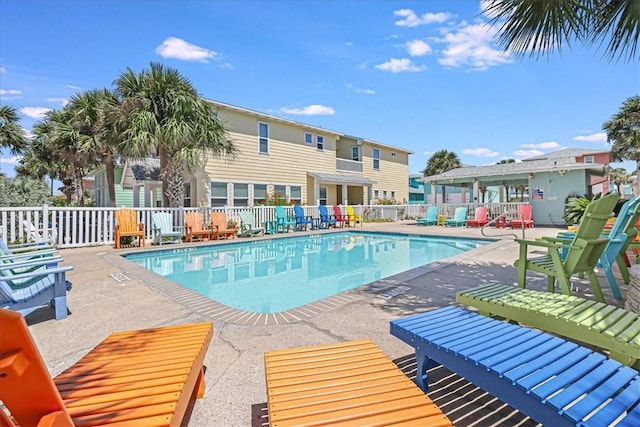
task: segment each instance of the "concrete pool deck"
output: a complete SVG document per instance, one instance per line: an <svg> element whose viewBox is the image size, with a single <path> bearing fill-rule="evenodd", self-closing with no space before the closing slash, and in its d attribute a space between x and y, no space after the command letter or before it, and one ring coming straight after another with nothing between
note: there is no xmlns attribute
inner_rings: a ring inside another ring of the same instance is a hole
<svg viewBox="0 0 640 427"><path fill-rule="evenodd" d="M389 334L389 322L394 319L454 303L456 292L490 282L513 284L517 279L517 270L512 265L519 255L512 230L490 229L486 233L499 241L449 259L381 280L337 296L339 300L331 304L319 303L324 307L293 321L278 321L276 315L271 319L247 322L209 309L202 300L188 293L177 292L171 282L120 257L126 250L117 251L108 246L60 250L66 264L75 268L67 274L74 287L68 294L69 317L55 322L51 309L42 309L27 317L31 332L50 371L55 375L76 361L112 332L213 319L215 332L206 357L205 396L194 404L189 426L253 426L268 425L263 357L264 351L371 337L408 376L415 375L413 349ZM432 374L430 396L457 426L514 425L537 425L533 421L442 368L437 368ZM417 226L414 220L394 223L367 223L359 230L483 238L478 229ZM555 235L560 229L538 227L526 230L526 238ZM587 281L573 279L576 295L592 298ZM545 289L547 281L543 276L530 274L529 288ZM399 286L409 288L390 298L380 296ZM615 303L602 276L601 283L608 302ZM167 246L173 248L190 247L192 243ZM627 288L622 286L623 296Z"/></svg>

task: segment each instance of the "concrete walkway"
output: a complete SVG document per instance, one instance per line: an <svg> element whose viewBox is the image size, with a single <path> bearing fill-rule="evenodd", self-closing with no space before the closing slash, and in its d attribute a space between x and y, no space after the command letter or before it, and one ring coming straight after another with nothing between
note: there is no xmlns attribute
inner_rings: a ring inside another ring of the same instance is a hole
<svg viewBox="0 0 640 427"><path fill-rule="evenodd" d="M72 364L106 337L110 332L214 319L215 334L206 358L205 397L194 404L189 426L256 426L268 424L263 358L264 351L354 339L371 338L410 376L415 374L413 350L389 334L389 320L454 303L455 292L489 282L516 283L517 271L512 265L519 253L513 234L498 237L499 241L462 255L350 291L344 300L298 321L282 323L250 324L228 320L214 313L209 315L192 299L170 297L166 279L146 271L119 256L128 250L116 251L108 246L61 250L65 263L75 267L68 275L74 286L68 296L69 317L61 321L53 320L52 310L44 308L27 317L31 331L52 374L56 374ZM458 426L519 425L537 424L441 367L432 373L433 382L429 395ZM395 223L365 224L363 230L472 237L482 237L478 229L417 226L414 220ZM379 294L400 284L409 287L408 291L389 299L380 298ZM526 231L526 238L555 235L559 229L535 228ZM574 279L576 294L591 297L588 283ZM545 289L545 277L532 275L528 287ZM512 233L514 231L491 229L487 234ZM194 245L178 244L169 247L173 249ZM603 290L607 282L602 278Z"/></svg>

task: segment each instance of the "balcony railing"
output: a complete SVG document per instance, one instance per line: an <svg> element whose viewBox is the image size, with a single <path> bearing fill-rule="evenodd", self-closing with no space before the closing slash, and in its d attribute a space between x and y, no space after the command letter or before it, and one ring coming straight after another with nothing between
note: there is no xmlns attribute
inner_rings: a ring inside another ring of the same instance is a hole
<svg viewBox="0 0 640 427"><path fill-rule="evenodd" d="M362 162L345 159L336 159L336 171L342 171L362 173L363 171Z"/></svg>

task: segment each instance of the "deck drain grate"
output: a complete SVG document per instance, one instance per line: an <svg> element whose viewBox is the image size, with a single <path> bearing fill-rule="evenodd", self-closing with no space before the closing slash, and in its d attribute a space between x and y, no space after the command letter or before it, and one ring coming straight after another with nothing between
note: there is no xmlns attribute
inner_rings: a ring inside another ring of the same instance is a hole
<svg viewBox="0 0 640 427"><path fill-rule="evenodd" d="M130 278L124 274L122 273L114 273L110 275L110 276L116 280L116 281L121 282L130 280Z"/></svg>
<svg viewBox="0 0 640 427"><path fill-rule="evenodd" d="M399 286L384 292L380 294L379 297L386 299L390 299L396 296L404 293L411 289L410 287L406 286Z"/></svg>

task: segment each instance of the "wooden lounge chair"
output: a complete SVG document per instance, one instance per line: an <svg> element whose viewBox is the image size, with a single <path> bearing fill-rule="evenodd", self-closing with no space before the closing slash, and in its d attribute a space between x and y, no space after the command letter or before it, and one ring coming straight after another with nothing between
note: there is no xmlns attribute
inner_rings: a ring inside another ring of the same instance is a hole
<svg viewBox="0 0 640 427"><path fill-rule="evenodd" d="M52 379L22 317L17 313L0 309L0 352L2 356L0 397L19 426L88 426L117 424L124 426L179 426L193 397L201 398L204 394L203 362L213 334L213 322L207 322L115 333L111 335L76 363ZM12 425L1 421L0 425Z"/></svg>
<svg viewBox="0 0 640 427"><path fill-rule="evenodd" d="M152 214L153 238L153 244L157 244L161 245L166 241L173 243L181 243L184 227L180 226L174 226L173 221L172 214L168 212L156 212Z"/></svg>
<svg viewBox="0 0 640 427"><path fill-rule="evenodd" d="M347 215L348 221L353 223L354 227L359 223L362 227L364 220L363 215L361 214L357 214L352 206L347 205L346 209L347 211Z"/></svg>
<svg viewBox="0 0 640 427"><path fill-rule="evenodd" d="M466 220L467 227L480 227L483 225L488 223L488 211L486 207L477 207L475 210L475 214L474 219L470 219Z"/></svg>
<svg viewBox="0 0 640 427"><path fill-rule="evenodd" d="M249 211L240 211L239 214L241 220L241 224L239 236L242 237L251 237L259 235L264 233L264 229L255 226L255 219L253 213Z"/></svg>
<svg viewBox="0 0 640 427"><path fill-rule="evenodd" d="M459 226L465 226L467 219L467 207L459 207L455 209L453 218L447 219L445 221L445 226L449 227L450 226L458 227Z"/></svg>
<svg viewBox="0 0 640 427"><path fill-rule="evenodd" d="M227 215L223 212L211 212L210 217L211 221L210 226L213 227L215 238L220 239L222 238L227 239L228 237L235 238L236 230L232 227L228 227Z"/></svg>
<svg viewBox="0 0 640 427"><path fill-rule="evenodd" d="M418 225L437 225L438 208L436 205L432 205L427 208L426 213L424 218L417 218L416 220Z"/></svg>
<svg viewBox="0 0 640 427"><path fill-rule="evenodd" d="M276 225L278 232L282 231L283 233L287 232L292 228L295 232L296 222L295 217L288 215L285 210L283 206L276 206L275 209L277 225Z"/></svg>
<svg viewBox="0 0 640 427"><path fill-rule="evenodd" d="M205 238L208 240L215 237L214 231L208 228L204 228L203 223L203 215L199 212L188 212L184 214L185 226L185 231L186 235L185 240L187 242L192 242L194 238L201 240Z"/></svg>
<svg viewBox="0 0 640 427"><path fill-rule="evenodd" d="M319 228L323 228L327 229L333 225L334 229L336 226L336 220L335 216L329 214L326 205L318 205L319 213Z"/></svg>
<svg viewBox="0 0 640 427"><path fill-rule="evenodd" d="M640 376L636 370L580 345L543 332L487 317L457 307L450 306L391 321L391 334L415 348L417 366L416 381L423 390L427 389L427 368L440 364L545 426L608 426L619 420L618 426L635 426L640 416Z"/></svg>
<svg viewBox="0 0 640 427"><path fill-rule="evenodd" d="M433 402L369 339L265 352L265 364L270 426L325 425L381 425L452 426L451 422Z"/></svg>
<svg viewBox="0 0 640 427"><path fill-rule="evenodd" d="M609 352L609 357L636 369L640 369L640 315L608 304L573 296L536 291L503 284L492 284L457 293L456 301L461 304L478 308L481 314L504 318L575 340L599 347Z"/></svg>
<svg viewBox="0 0 640 427"><path fill-rule="evenodd" d="M339 224L341 228L345 226L347 227L351 226L347 215L342 213L340 206L334 205L333 208L334 215L336 222L336 227Z"/></svg>
<svg viewBox="0 0 640 427"><path fill-rule="evenodd" d="M534 227L534 222L532 219L532 206L528 204L523 205L519 205L517 211L517 218L510 221L509 225L513 228L522 228L523 226L526 228Z"/></svg>
<svg viewBox="0 0 640 427"><path fill-rule="evenodd" d="M526 274L528 270L534 271L547 275L547 288L548 292L554 292L556 278L559 283L561 291L567 295L571 295L571 288L569 280L572 275L586 273L589 279L596 300L604 303L604 298L594 271L597 262L607 243L607 239L600 236L606 222L612 215L613 209L618 199L618 194L612 193L590 203L586 208L582 220L574 238L569 243L565 240L554 238L546 238L534 241L522 239L515 239L520 245L519 259L514 263L518 268L518 285L522 288L526 288ZM528 250L530 246L547 248L547 255L528 258ZM566 250L566 257L561 256L562 250Z"/></svg>
<svg viewBox="0 0 640 427"><path fill-rule="evenodd" d="M137 214L135 210L129 209L120 209L115 212L116 221L115 232L115 248L118 249L121 247L121 237L133 237L137 238L138 246L145 246L145 233L144 224L137 222Z"/></svg>
<svg viewBox="0 0 640 427"><path fill-rule="evenodd" d="M51 266L51 259L45 259L36 261L31 261L30 265L39 268L15 274L6 274L5 270L11 267L6 266L0 267L0 307L16 311L25 316L45 305L50 304L55 308L55 320L60 320L67 317L67 291L71 289L71 284L66 278L65 273L74 267L68 266Z"/></svg>

